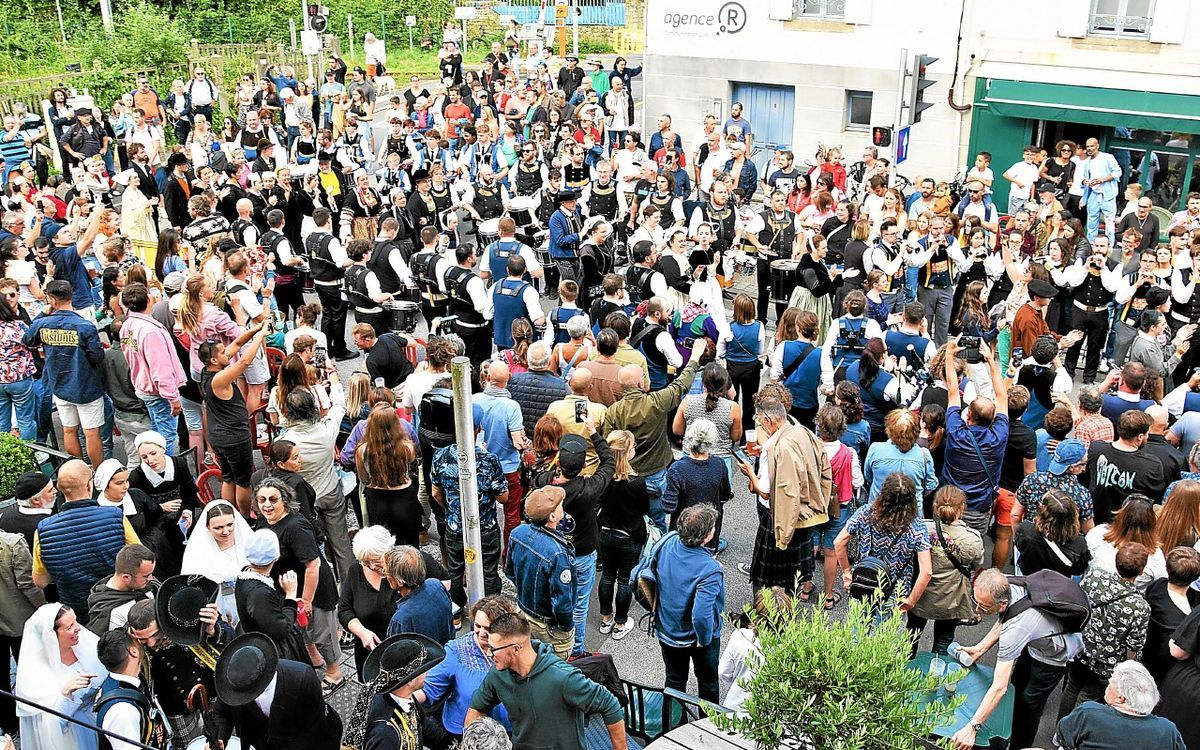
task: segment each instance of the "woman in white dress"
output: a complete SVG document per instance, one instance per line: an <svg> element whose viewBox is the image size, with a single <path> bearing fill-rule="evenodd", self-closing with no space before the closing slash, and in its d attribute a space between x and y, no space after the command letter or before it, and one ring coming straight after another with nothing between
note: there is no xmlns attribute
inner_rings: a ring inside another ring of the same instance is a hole
<svg viewBox="0 0 1200 750"><path fill-rule="evenodd" d="M94 700L108 673L96 656L98 637L79 624L72 609L56 603L41 606L25 624L14 693L21 697L83 721L95 724ZM96 750L98 743L97 733L25 704L17 703L22 748L62 750Z"/></svg>
<svg viewBox="0 0 1200 750"><path fill-rule="evenodd" d="M722 290L717 275L723 261L720 253L715 253L712 247L718 237L712 226L706 222L698 226L696 232L696 243L691 250L687 259L687 265L691 268L692 284L689 300L705 307L717 328L724 336L729 330Z"/></svg>
<svg viewBox="0 0 1200 750"><path fill-rule="evenodd" d="M128 169L117 174L113 180L124 187L121 198L120 233L132 240L135 252L145 265L152 269L158 238L158 233L154 223L153 214L154 207L160 202L158 198L147 198L139 189L140 179L134 170Z"/></svg>
<svg viewBox="0 0 1200 750"><path fill-rule="evenodd" d="M205 506L189 538L184 552L181 572L186 575L198 574L206 577L220 585L217 604L222 616L231 626L236 627L238 622L237 608L234 599L234 588L237 576L247 564L244 547L253 531L231 503L222 499L216 499Z"/></svg>

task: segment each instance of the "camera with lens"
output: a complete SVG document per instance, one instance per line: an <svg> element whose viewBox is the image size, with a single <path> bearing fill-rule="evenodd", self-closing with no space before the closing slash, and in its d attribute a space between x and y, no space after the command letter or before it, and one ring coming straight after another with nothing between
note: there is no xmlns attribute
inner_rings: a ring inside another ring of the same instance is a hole
<svg viewBox="0 0 1200 750"><path fill-rule="evenodd" d="M963 359L970 364L977 364L983 361L982 355L980 351L981 341L979 337L975 336L960 336L958 343Z"/></svg>

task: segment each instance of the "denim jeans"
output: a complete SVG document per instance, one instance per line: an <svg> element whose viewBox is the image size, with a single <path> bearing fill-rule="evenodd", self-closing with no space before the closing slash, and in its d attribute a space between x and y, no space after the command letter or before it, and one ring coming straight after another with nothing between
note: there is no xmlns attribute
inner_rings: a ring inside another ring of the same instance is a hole
<svg viewBox="0 0 1200 750"><path fill-rule="evenodd" d="M573 562L573 568L575 579L575 602L573 612L573 618L575 629L575 635L574 654L583 653L588 612L591 596L595 581L597 553L594 551L586 555L577 555Z"/></svg>
<svg viewBox="0 0 1200 750"><path fill-rule="evenodd" d="M37 403L33 378L29 377L11 383L0 384L0 431L7 433L12 428L11 418L15 409L20 436L23 440L34 441L37 436Z"/></svg>
<svg viewBox="0 0 1200 750"><path fill-rule="evenodd" d="M53 407L52 394L48 383L43 378L35 381L35 399L37 419L37 441L48 445L51 437L54 433L52 413Z"/></svg>
<svg viewBox="0 0 1200 750"><path fill-rule="evenodd" d="M645 482L649 498L649 514L653 523L664 533L668 532L665 513L662 507L663 496L665 495L667 469L665 468L645 476Z"/></svg>
<svg viewBox="0 0 1200 750"><path fill-rule="evenodd" d="M630 574L640 557L642 545L626 535L622 535L612 531L602 530L601 534L598 560L601 571L598 596L601 615L608 616L614 614L614 597L615 599L615 623L624 624L628 619L632 595L632 589L630 583Z"/></svg>
<svg viewBox="0 0 1200 750"><path fill-rule="evenodd" d="M149 414L152 429L160 433L166 440L166 454L172 456L177 455L178 447L178 418L171 414L171 406L168 400L160 396L138 396L145 405ZM137 436L126 436L130 441Z"/></svg>
<svg viewBox="0 0 1200 750"><path fill-rule="evenodd" d="M706 646L674 647L660 642L665 669L665 686L686 693L689 673L689 663L694 667L698 685L697 697L715 703L719 702L719 688L718 665L720 650L719 636Z"/></svg>

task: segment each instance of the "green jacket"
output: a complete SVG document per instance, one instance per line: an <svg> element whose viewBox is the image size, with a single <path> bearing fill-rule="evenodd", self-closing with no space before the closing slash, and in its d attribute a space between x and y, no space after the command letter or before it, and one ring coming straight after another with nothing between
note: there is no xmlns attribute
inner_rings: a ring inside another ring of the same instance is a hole
<svg viewBox="0 0 1200 750"><path fill-rule="evenodd" d="M505 706L514 729L513 742L515 746L550 748L558 750L585 750L584 726L587 714L600 713L606 725L623 721L623 711L614 695L555 655L551 646L534 640L533 645L538 655L528 676L519 677L511 671L491 668L470 700L470 707L487 716L501 702Z"/></svg>
<svg viewBox="0 0 1200 750"><path fill-rule="evenodd" d="M684 395L688 393L697 373L698 359L692 358L675 380L662 389L648 393L633 389L627 389L622 398L609 407L599 432L606 435L614 429L628 429L635 437L636 453L631 466L637 474L644 477L666 468L672 463L673 455L667 432L671 413L679 406Z"/></svg>

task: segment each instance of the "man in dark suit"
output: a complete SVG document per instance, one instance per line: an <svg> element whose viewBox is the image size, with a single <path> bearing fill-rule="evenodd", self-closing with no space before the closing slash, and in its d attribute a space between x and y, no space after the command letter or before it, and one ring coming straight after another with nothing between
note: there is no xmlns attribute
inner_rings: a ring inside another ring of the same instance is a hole
<svg viewBox="0 0 1200 750"><path fill-rule="evenodd" d="M191 222L191 218L188 209L188 202L191 196L191 192L189 172L189 164L186 156L181 153L174 153L168 158L168 174L163 192L163 202L167 218L171 226L180 231Z"/></svg>
<svg viewBox="0 0 1200 750"><path fill-rule="evenodd" d="M309 665L279 659L272 641L260 633L248 633L232 641L222 653L216 668L216 689L218 697L213 707L211 727L206 725L205 730L210 749L223 750L225 742L236 732L244 747L259 750L339 750L342 737L342 722L339 714L324 702L319 678Z"/></svg>

